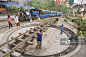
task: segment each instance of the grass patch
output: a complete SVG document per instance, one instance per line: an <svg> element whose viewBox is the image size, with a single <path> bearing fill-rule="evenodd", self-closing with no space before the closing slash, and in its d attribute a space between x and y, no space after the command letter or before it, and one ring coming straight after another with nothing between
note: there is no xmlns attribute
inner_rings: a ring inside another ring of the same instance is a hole
<svg viewBox="0 0 86 57"><path fill-rule="evenodd" d="M77 26L75 25L71 25L75 28L77 28Z"/></svg>
<svg viewBox="0 0 86 57"><path fill-rule="evenodd" d="M68 20L66 19L63 20L66 22L68 22Z"/></svg>
<svg viewBox="0 0 86 57"><path fill-rule="evenodd" d="M69 19L70 22L72 22L72 19Z"/></svg>
<svg viewBox="0 0 86 57"><path fill-rule="evenodd" d="M8 54L3 57L10 57L10 54Z"/></svg>

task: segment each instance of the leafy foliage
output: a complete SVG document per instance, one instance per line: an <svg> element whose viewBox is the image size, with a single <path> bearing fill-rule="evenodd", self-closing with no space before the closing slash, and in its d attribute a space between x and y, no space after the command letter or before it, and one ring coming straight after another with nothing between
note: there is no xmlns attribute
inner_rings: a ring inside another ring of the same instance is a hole
<svg viewBox="0 0 86 57"><path fill-rule="evenodd" d="M66 19L63 20L66 22L68 22L68 20Z"/></svg>
<svg viewBox="0 0 86 57"><path fill-rule="evenodd" d="M12 13L17 13L18 11L18 9L14 6L10 6L9 9Z"/></svg>
<svg viewBox="0 0 86 57"><path fill-rule="evenodd" d="M81 28L82 32L82 33L86 38L86 20L80 21L82 20L75 20L76 25L78 23L80 23L80 26L77 26Z"/></svg>
<svg viewBox="0 0 86 57"><path fill-rule="evenodd" d="M56 2L53 0L45 0L47 1L43 0L31 0L31 6L33 6L38 9L48 10L55 11L59 11L65 13L63 14L67 14L69 11L69 10L66 6L56 5ZM72 14L73 10L73 9L70 10Z"/></svg>
<svg viewBox="0 0 86 57"><path fill-rule="evenodd" d="M6 9L8 10L9 7L5 6Z"/></svg>
<svg viewBox="0 0 86 57"><path fill-rule="evenodd" d="M64 1L69 2L71 0L66 0Z"/></svg>

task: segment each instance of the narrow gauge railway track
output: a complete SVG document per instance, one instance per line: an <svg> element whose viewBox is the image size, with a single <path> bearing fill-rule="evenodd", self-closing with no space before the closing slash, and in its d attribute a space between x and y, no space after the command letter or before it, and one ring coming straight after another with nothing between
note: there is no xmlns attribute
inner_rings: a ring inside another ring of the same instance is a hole
<svg viewBox="0 0 86 57"><path fill-rule="evenodd" d="M9 24L7 25L0 26L0 30L1 29L9 27ZM0 22L3 22L8 20L0 20ZM12 23L14 27L15 24L16 23ZM24 22L19 22L22 23L28 22L26 21ZM51 17L46 17L49 18L53 18ZM57 18L56 16L55 18ZM43 17L42 19L44 19ZM12 20L13 20L13 19L12 18Z"/></svg>
<svg viewBox="0 0 86 57"><path fill-rule="evenodd" d="M5 32L4 34L7 34L8 32L11 32L7 38L9 38L12 33L20 29L25 28L25 27L31 27L27 25L26 26L18 26L18 27L16 27L10 30ZM18 36L19 36L1 45L0 45L0 48L6 44L17 38L16 39L21 36L27 33L27 31L26 32ZM45 20L44 22L48 21L48 20ZM30 29L28 32L31 31ZM32 30L34 30L34 28ZM36 25L36 24L35 24ZM33 25L34 26L34 25ZM40 25L39 25L40 26ZM12 32L11 31L12 31ZM5 36L5 35L4 35Z"/></svg>
<svg viewBox="0 0 86 57"><path fill-rule="evenodd" d="M0 30L1 29L9 27L9 24L5 24L7 25L0 26ZM15 23L12 23L13 27L15 27ZM22 23L28 22L26 21L24 22L19 22Z"/></svg>
<svg viewBox="0 0 86 57"><path fill-rule="evenodd" d="M8 54L14 51L19 48L20 48L20 53L21 52L24 52L25 51L24 48L25 46L26 48L28 44L31 44L30 40L34 40L31 38L35 38L35 35L38 33L39 29L43 29L44 30L48 27L46 26L54 22L56 19L50 19L48 20L44 21L46 22L42 22L44 23L38 26L33 29L30 30L25 33L24 33L17 37L12 39L12 40L10 40L7 42L1 45L0 46L1 47L3 47L5 45L9 44L10 47L12 47L11 50L9 48L6 53L3 49L4 48L2 48L1 52L2 50L5 54L0 57L3 57ZM25 38L26 37L22 38L23 35L27 34L28 34L28 36ZM13 44L10 44L10 41L12 43L14 40L14 43ZM23 51L21 51L21 49L23 49ZM33 31L35 32L32 32ZM28 33L29 31L29 34ZM30 42L27 42L28 41ZM15 44L16 43L18 44ZM21 47L22 47L23 48L21 48Z"/></svg>
<svg viewBox="0 0 86 57"><path fill-rule="evenodd" d="M32 56L33 57L58 57L63 56L64 57L64 55L66 55L70 53L76 49L78 45L78 43L70 43L69 47L67 48L63 51L59 53L48 55L35 55L27 54L23 54L24 57ZM73 34L75 34L73 31L65 27L64 26L64 30L63 30L66 35L67 33L68 38L69 37ZM52 26L52 23L50 27L57 28L55 29L60 29L61 26L54 24ZM76 42L76 39L74 39L72 40ZM77 41L79 41L78 39ZM70 54L70 56L71 56L71 55Z"/></svg>
<svg viewBox="0 0 86 57"><path fill-rule="evenodd" d="M2 25L4 26L0 26L0 29L6 28L10 26L8 25ZM12 25L14 26L16 24L13 23Z"/></svg>
<svg viewBox="0 0 86 57"><path fill-rule="evenodd" d="M9 27L9 24L7 25L0 26L0 30L1 29ZM12 23L13 27L15 27L15 25L16 24ZM26 21L24 22L19 22L22 23L28 22Z"/></svg>
<svg viewBox="0 0 86 57"><path fill-rule="evenodd" d="M9 27L9 24L1 26L0 25L0 29L6 28ZM12 23L13 27L15 27L15 23ZM26 23L27 21L23 22L19 22L22 23ZM20 23L20 25L21 25L21 24Z"/></svg>
<svg viewBox="0 0 86 57"><path fill-rule="evenodd" d="M33 44L34 42L34 38L36 38L36 34L38 33L39 29L47 30L45 29L49 26L46 26L50 24L53 25L50 27L58 28L56 29L60 28L60 26L54 25L51 24L56 20L54 18L53 20L49 20L38 26L33 28L34 29L32 29L28 31L28 29L25 33L18 35L20 36L13 38L12 36L12 40L10 40L7 42L1 45L0 44L0 48L7 44L9 45L11 49L9 51L9 48L7 52L5 52L5 54L0 57L3 57L8 54L10 54L14 51L21 52L21 53L25 52L26 47ZM71 52L76 49L76 47L79 45L77 44L70 44L70 46L65 50L57 54L47 55L45 55L41 56L41 55L38 57L45 57L44 56L46 57L53 56L62 56L67 54ZM75 33L69 29L65 27L64 31L68 36L69 37L73 34ZM37 55L24 54L23 56L36 56L37 57L39 56ZM3 49L0 51L5 51ZM30 41L33 40L32 42ZM33 39L32 40L32 38L33 38ZM18 44L18 42L19 42L19 43Z"/></svg>
<svg viewBox="0 0 86 57"><path fill-rule="evenodd" d="M1 29L8 27L8 25L2 25L4 26L0 26L0 30ZM7 22L7 19L3 19L5 20L0 20L0 22L5 22L3 23ZM10 19L13 21L14 21L14 19ZM14 23L13 24L14 26Z"/></svg>
<svg viewBox="0 0 86 57"><path fill-rule="evenodd" d="M0 30L1 29L8 27L8 25L2 25L4 26L0 26Z"/></svg>

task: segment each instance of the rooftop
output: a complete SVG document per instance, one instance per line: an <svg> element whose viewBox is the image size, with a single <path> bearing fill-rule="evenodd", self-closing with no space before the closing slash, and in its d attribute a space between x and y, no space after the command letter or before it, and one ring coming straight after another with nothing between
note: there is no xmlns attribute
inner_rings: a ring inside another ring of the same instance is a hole
<svg viewBox="0 0 86 57"><path fill-rule="evenodd" d="M76 5L72 8L75 9L82 8L86 8L86 4L81 4L83 5Z"/></svg>

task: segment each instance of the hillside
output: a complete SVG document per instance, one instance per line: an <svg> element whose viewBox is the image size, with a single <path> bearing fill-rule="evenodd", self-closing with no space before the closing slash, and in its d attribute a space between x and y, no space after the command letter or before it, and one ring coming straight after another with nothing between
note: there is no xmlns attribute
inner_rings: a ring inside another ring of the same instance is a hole
<svg viewBox="0 0 86 57"><path fill-rule="evenodd" d="M35 8L47 10L55 11L59 11L65 13L63 14L67 14L69 11L69 10L66 6L56 5L55 1L53 0L31 0L31 6L34 6ZM71 8L71 14L73 10ZM65 11L64 12L64 10L65 10Z"/></svg>

